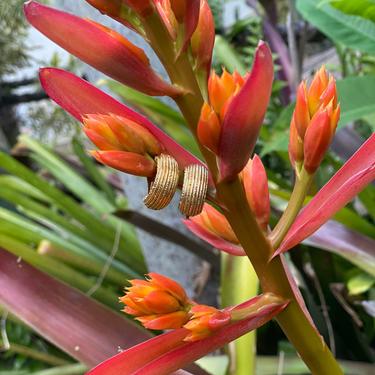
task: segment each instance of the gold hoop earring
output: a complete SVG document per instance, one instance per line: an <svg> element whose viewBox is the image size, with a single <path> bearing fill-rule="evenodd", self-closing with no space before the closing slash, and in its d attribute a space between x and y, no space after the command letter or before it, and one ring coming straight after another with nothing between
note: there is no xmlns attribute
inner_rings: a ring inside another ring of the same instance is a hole
<svg viewBox="0 0 375 375"><path fill-rule="evenodd" d="M181 213L188 217L191 216L196 216L202 212L208 188L208 170L204 166L197 164L187 166L184 172L184 178L180 202L179 207Z"/></svg>
<svg viewBox="0 0 375 375"><path fill-rule="evenodd" d="M155 210L160 210L166 207L171 201L177 189L179 178L179 167L177 161L169 155L161 154L155 158L157 172L154 181L151 182L148 194L146 196L143 201L148 208Z"/></svg>

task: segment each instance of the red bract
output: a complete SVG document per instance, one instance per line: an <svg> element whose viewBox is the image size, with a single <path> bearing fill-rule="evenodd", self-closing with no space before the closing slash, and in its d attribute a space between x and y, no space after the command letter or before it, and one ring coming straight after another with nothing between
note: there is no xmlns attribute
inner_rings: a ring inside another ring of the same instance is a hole
<svg viewBox="0 0 375 375"><path fill-rule="evenodd" d="M86 0L88 3L97 9L102 13L107 15L131 29L139 33L142 29L140 25L138 16L135 12L125 5L124 0L110 0L112 1L104 0Z"/></svg>
<svg viewBox="0 0 375 375"><path fill-rule="evenodd" d="M25 5L25 13L28 20L34 27L60 46L90 65L111 77L125 84L149 95L164 95L175 96L181 94L181 90L165 82L151 67L148 59L143 50L134 45L118 33L101 25L49 7L31 1Z"/></svg>
<svg viewBox="0 0 375 375"><path fill-rule="evenodd" d="M271 319L286 307L287 303L280 300L278 297L270 295L264 295L252 299L234 308L227 310L232 311L239 309L251 309L251 305L258 306L246 318L229 324L220 329L214 331L210 337L198 341L188 342L184 340L189 331L183 328L162 335L149 340L119 354L104 362L88 373L88 375L167 375L177 370L211 352L234 340L248 332L259 327Z"/></svg>
<svg viewBox="0 0 375 375"><path fill-rule="evenodd" d="M286 251L290 249L308 237L324 224L324 223L351 200L369 183L375 178L375 134L373 134L344 165L318 193L302 211L299 215L289 231L286 237L276 252L276 255Z"/></svg>
<svg viewBox="0 0 375 375"><path fill-rule="evenodd" d="M40 80L43 87L48 96L74 117L83 122L84 116L88 114L110 114L117 115L135 122L146 129L157 139L164 149L176 159L182 170L186 165L201 163L201 162L148 120L147 119L93 86L86 81L64 70L52 68L45 68L40 70Z"/></svg>
<svg viewBox="0 0 375 375"><path fill-rule="evenodd" d="M260 158L256 154L248 163L241 174L246 195L249 204L260 226L263 230L267 229L269 222L271 209L270 204L270 199L268 185L268 180L266 171Z"/></svg>
<svg viewBox="0 0 375 375"><path fill-rule="evenodd" d="M254 149L259 133L260 128L263 122L271 94L273 78L273 64L271 52L268 46L264 42L260 42L256 51L252 69L240 91L234 97L229 105L223 120L219 146L219 163L221 178L225 180L233 178L236 174L242 171L249 159Z"/></svg>

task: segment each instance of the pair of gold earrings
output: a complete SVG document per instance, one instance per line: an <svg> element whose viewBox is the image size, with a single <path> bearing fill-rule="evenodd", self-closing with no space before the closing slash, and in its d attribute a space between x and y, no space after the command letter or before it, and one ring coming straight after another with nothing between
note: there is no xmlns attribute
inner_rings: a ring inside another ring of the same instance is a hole
<svg viewBox="0 0 375 375"><path fill-rule="evenodd" d="M155 158L157 169L155 179L151 182L149 191L144 200L145 205L149 208L155 210L159 210L166 207L171 201L177 190L179 179L179 167L177 161L169 155L165 154L161 154ZM188 217L197 215L202 212L208 188L208 170L202 165L194 164L186 167L184 173L181 196L179 206L181 213Z"/></svg>

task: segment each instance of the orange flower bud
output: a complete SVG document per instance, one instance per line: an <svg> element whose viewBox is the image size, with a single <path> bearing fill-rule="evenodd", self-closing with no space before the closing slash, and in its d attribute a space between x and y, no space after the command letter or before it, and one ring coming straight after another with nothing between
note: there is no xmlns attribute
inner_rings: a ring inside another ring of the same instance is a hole
<svg viewBox="0 0 375 375"><path fill-rule="evenodd" d="M248 163L241 174L245 191L246 193L247 200L251 208L255 215L259 225L265 230L266 230L269 223L270 215L270 199L268 185L268 180L266 171L260 158L256 154Z"/></svg>
<svg viewBox="0 0 375 375"><path fill-rule="evenodd" d="M91 154L97 161L112 168L116 169L120 171L138 176L146 177L150 178L155 176L156 170L156 166L155 162L151 159L142 155L136 154L131 152L117 151L92 151Z"/></svg>
<svg viewBox="0 0 375 375"><path fill-rule="evenodd" d="M290 136L289 153L291 161L294 166L296 162L303 163L305 168L309 173L314 173L320 164L333 138L340 116L340 107L338 103L336 85L334 77L328 74L324 66L315 74L308 90L304 81L298 87L296 105L290 128Z"/></svg>
<svg viewBox="0 0 375 375"><path fill-rule="evenodd" d="M191 308L190 312L193 314L189 321L183 327L191 332L185 337L184 341L191 342L201 340L205 338L210 336L214 331L227 325L231 321L231 317L230 313L226 311L222 311L210 306L200 305L196 305Z"/></svg>
<svg viewBox="0 0 375 375"><path fill-rule="evenodd" d="M332 135L330 119L327 110L323 108L323 110L315 114L306 132L304 143L304 167L310 174L314 173L319 166L330 144L332 139Z"/></svg>
<svg viewBox="0 0 375 375"><path fill-rule="evenodd" d="M224 69L223 73L220 78L213 70L208 83L209 103L204 103L202 108L201 115L197 128L197 132L198 138L202 144L216 154L219 152L219 145L221 133L221 124L231 100L238 92L244 84L244 80L242 76L236 72L232 74L229 73Z"/></svg>
<svg viewBox="0 0 375 375"><path fill-rule="evenodd" d="M206 147L212 151L217 154L218 153L218 149L220 137L220 132L221 128L220 121L215 111L211 108L209 104L205 103L202 108L201 115L197 128L197 133L199 141Z"/></svg>
<svg viewBox="0 0 375 375"><path fill-rule="evenodd" d="M222 120L230 101L239 91L244 84L244 78L236 71L232 74L228 73L224 68L223 74L220 77L213 71L210 77L208 86L209 96L210 103L212 107Z"/></svg>
<svg viewBox="0 0 375 375"><path fill-rule="evenodd" d="M132 152L138 154L148 154L154 156L161 153L161 145L151 133L142 126L131 120L111 114L107 115L92 115L88 114L83 119L84 127L83 129L91 141L101 150L112 150Z"/></svg>
<svg viewBox="0 0 375 375"><path fill-rule="evenodd" d="M302 82L298 88L297 94L296 105L295 110L293 116L297 132L302 140L305 134L305 133L310 121L310 116L307 95L306 82Z"/></svg>
<svg viewBox="0 0 375 375"><path fill-rule="evenodd" d="M120 298L120 301L126 305L123 311L128 314L132 315L147 328L160 330L181 328L189 319L189 311L192 303L188 298L183 288L176 282L166 277L156 273L149 273L146 280L130 280L131 286L126 289L125 296Z"/></svg>
<svg viewBox="0 0 375 375"><path fill-rule="evenodd" d="M321 98L325 91L327 87L329 80L328 73L323 65L315 75L311 83L310 87L308 91L308 100L311 117L314 115L319 108L321 104Z"/></svg>

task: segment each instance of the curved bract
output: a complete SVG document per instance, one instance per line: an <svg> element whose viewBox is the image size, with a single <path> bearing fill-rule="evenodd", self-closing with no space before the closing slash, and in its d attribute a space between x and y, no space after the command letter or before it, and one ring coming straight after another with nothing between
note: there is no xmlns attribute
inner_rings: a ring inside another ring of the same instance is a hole
<svg viewBox="0 0 375 375"><path fill-rule="evenodd" d="M25 14L28 21L38 30L70 53L76 56L96 69L106 74L112 78L149 95L164 95L175 96L181 94L181 90L166 82L151 68L149 61L143 50L137 47L121 35L114 31L94 22L40 4L31 0L25 6Z"/></svg>

